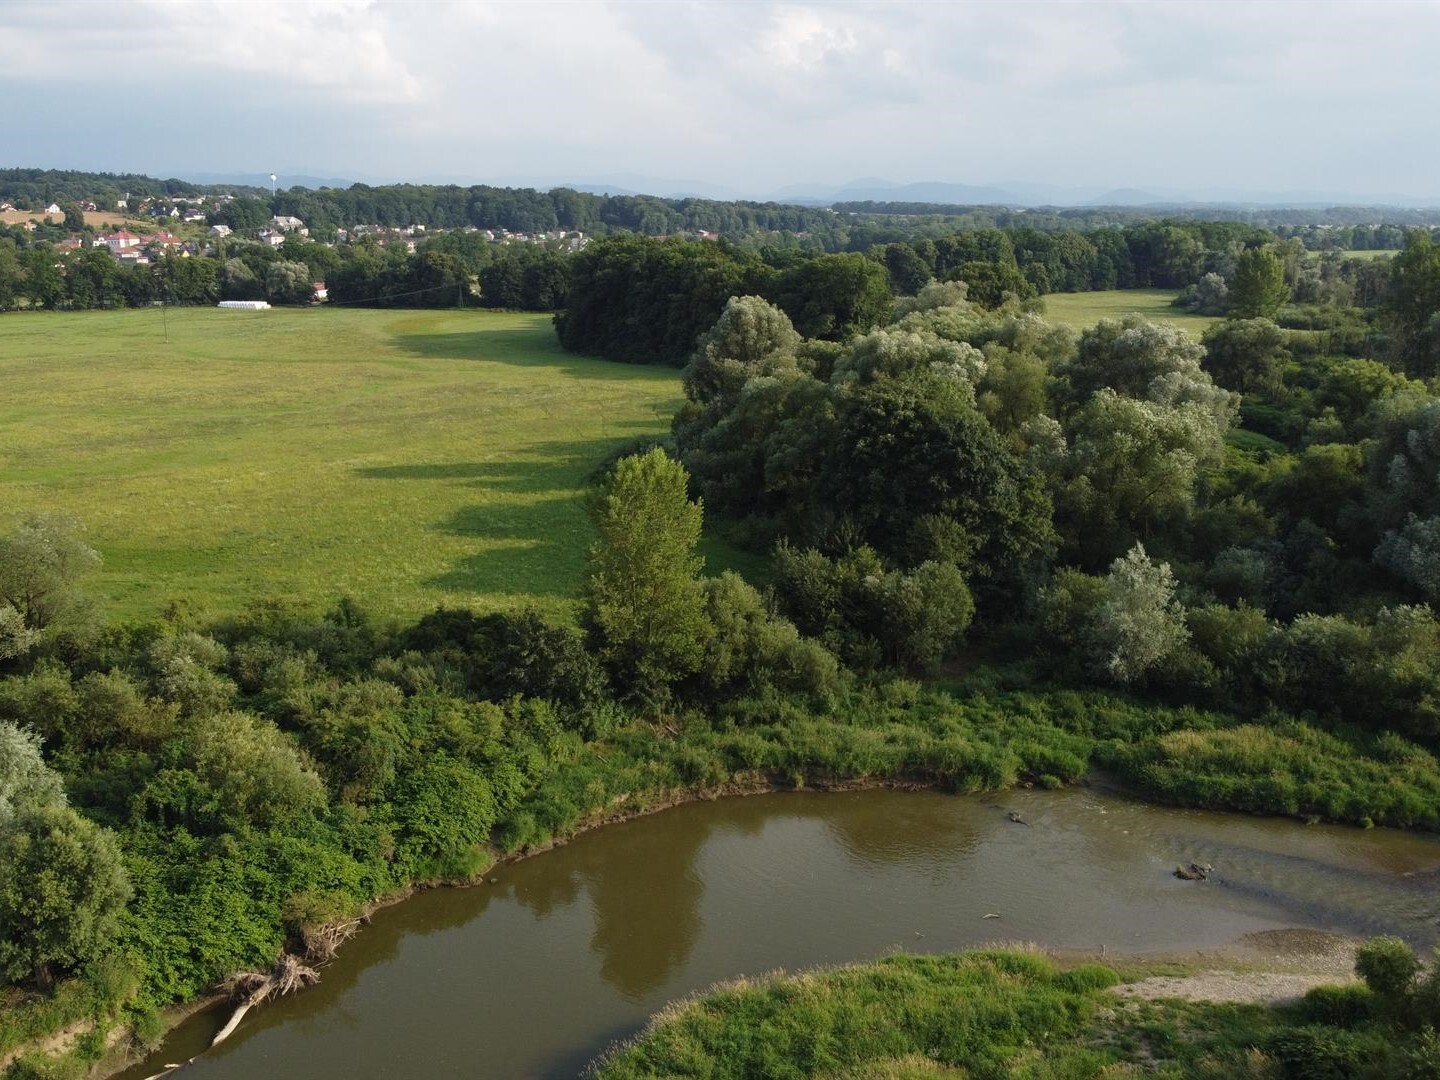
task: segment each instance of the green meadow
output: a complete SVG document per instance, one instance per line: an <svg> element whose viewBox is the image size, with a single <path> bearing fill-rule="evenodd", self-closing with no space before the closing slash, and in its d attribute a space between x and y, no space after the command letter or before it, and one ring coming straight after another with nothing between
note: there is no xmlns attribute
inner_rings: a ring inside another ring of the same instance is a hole
<svg viewBox="0 0 1440 1080"><path fill-rule="evenodd" d="M1368 261L1383 258L1392 258L1400 253L1400 249L1375 249L1371 250L1346 250L1339 253L1344 259L1356 259Z"/></svg>
<svg viewBox="0 0 1440 1080"><path fill-rule="evenodd" d="M561 351L546 315L464 311L375 311L323 309L254 312L193 309L17 314L0 318L0 528L31 512L65 511L81 519L105 564L89 587L112 616L150 616L178 598L214 614L236 611L259 598L288 597L319 605L352 593L378 614L413 615L442 604L504 609L531 604L560 617L571 615L591 535L583 501L589 474L624 439L664 432L682 395L677 372L577 357Z"/></svg>
<svg viewBox="0 0 1440 1080"><path fill-rule="evenodd" d="M1122 317L1135 312L1154 321L1170 322L1182 327L1197 338L1211 325L1221 320L1217 317L1198 315L1170 306L1177 294L1174 290L1156 289L1133 289L1067 293L1056 293L1044 295L1045 315L1051 321L1067 324L1078 331L1092 326L1102 319Z"/></svg>

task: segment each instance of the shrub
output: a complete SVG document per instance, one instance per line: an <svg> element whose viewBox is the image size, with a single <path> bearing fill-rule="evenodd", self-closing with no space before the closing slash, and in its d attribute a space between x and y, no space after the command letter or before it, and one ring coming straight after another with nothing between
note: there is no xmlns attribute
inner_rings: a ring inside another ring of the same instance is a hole
<svg viewBox="0 0 1440 1080"><path fill-rule="evenodd" d="M1375 999L1373 991L1367 986L1352 985L1338 986L1317 986L1307 992L1299 1007L1300 1014L1306 1023L1346 1028L1356 1027L1372 1020L1375 1014Z"/></svg>
<svg viewBox="0 0 1440 1080"><path fill-rule="evenodd" d="M1410 947L1401 939L1391 936L1382 936L1369 940L1358 949L1356 957L1356 972L1375 995L1388 1004L1402 1000L1413 988L1420 964Z"/></svg>
<svg viewBox="0 0 1440 1080"><path fill-rule="evenodd" d="M1296 1080L1356 1080L1371 1063L1373 1047L1343 1029L1315 1025L1282 1030L1270 1038L1266 1049L1279 1063L1284 1077Z"/></svg>

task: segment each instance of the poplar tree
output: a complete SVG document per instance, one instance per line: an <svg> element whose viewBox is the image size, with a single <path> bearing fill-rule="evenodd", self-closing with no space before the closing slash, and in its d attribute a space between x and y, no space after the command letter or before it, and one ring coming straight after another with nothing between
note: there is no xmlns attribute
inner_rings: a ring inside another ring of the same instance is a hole
<svg viewBox="0 0 1440 1080"><path fill-rule="evenodd" d="M590 551L583 618L593 645L619 689L643 708L663 707L676 683L699 668L713 628L705 612L705 599L699 575L703 560L695 554L702 527L702 506L687 497L687 473L659 447L646 454L621 458L604 485L590 512L598 537Z"/></svg>
<svg viewBox="0 0 1440 1080"><path fill-rule="evenodd" d="M1231 318L1251 319L1273 317L1289 298L1290 291L1284 280L1284 267L1279 257L1272 251L1261 247L1244 250L1237 258L1235 270L1229 293Z"/></svg>

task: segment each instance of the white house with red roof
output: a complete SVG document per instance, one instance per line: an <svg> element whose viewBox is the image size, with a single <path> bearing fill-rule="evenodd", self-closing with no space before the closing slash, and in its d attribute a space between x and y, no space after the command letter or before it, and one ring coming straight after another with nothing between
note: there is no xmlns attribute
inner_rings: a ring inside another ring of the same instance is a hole
<svg viewBox="0 0 1440 1080"><path fill-rule="evenodd" d="M111 253L116 254L128 249L141 247L142 243L142 237L122 229L105 237L104 242Z"/></svg>

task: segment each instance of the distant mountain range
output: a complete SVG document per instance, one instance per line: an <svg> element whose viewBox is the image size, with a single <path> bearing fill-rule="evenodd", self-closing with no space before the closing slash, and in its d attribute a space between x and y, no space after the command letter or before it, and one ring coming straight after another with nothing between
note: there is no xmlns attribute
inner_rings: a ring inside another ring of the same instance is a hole
<svg viewBox="0 0 1440 1080"><path fill-rule="evenodd" d="M1243 188L1195 189L1088 188L1028 182L1008 182L980 185L935 181L900 183L876 177L861 178L839 185L815 183L791 185L772 191L744 190L705 181L672 179L635 174L611 174L582 180L564 176L515 175L481 178L450 175L426 175L400 179L365 176L349 178L326 177L311 168L277 173L279 187L348 188L358 181L374 186L397 183L474 185L485 184L546 190L562 186L593 194L756 201L821 206L847 202L881 202L947 205L995 205L1013 207L1263 207L1318 208L1338 206L1440 207L1440 196L1425 197L1391 192L1340 192L1320 190L1269 191ZM270 173L181 173L177 176L202 184L270 186Z"/></svg>

